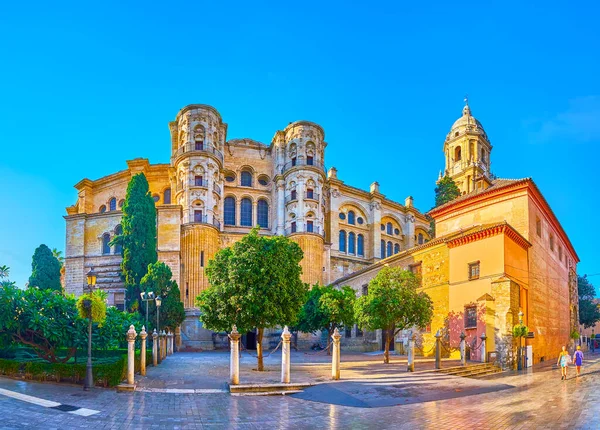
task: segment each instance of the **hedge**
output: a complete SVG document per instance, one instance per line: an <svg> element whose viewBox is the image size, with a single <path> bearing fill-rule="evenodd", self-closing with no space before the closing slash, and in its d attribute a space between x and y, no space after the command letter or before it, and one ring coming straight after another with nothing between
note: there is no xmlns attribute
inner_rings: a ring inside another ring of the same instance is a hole
<svg viewBox="0 0 600 430"><path fill-rule="evenodd" d="M45 381L50 380L58 382L66 380L76 383L78 383L84 380L86 371L86 364L56 363L52 363L37 361L22 361L7 359L0 359L0 374L8 376L21 376L27 379L32 379ZM117 385L126 378L127 372L127 354L121 354L113 360L103 360L93 364L94 384L106 387L112 387ZM138 373L141 367L140 351L136 351L135 356L135 372ZM146 360L147 366L152 364L152 355L151 351L147 351L147 356Z"/></svg>

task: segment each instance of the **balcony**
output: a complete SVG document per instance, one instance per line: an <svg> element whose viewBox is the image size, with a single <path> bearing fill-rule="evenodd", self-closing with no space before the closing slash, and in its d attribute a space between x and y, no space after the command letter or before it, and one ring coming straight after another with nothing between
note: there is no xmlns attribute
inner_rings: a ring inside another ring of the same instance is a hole
<svg viewBox="0 0 600 430"><path fill-rule="evenodd" d="M193 221L188 224L206 224L211 225L217 227L220 231L220 225L221 227L220 221L213 215L198 215L194 214Z"/></svg>
<svg viewBox="0 0 600 430"><path fill-rule="evenodd" d="M298 231L298 229L293 230L292 228L288 228L284 230L285 235L287 236L292 234L301 233L301 234L308 233L317 234L323 236L324 236L324 230L322 227L316 226L313 225L309 230L308 224L307 226L306 224L303 232Z"/></svg>
<svg viewBox="0 0 600 430"><path fill-rule="evenodd" d="M325 168L323 163L319 161L312 159L307 160L303 159L294 160L287 163L282 167L280 172L282 174L294 167L305 167L307 166L314 167L325 172Z"/></svg>
<svg viewBox="0 0 600 430"><path fill-rule="evenodd" d="M198 153L207 153L215 156L222 164L224 160L223 153L211 145L207 144L201 144L199 142L195 143L188 143L182 146L177 149L171 158L172 163L180 156L184 154L197 152Z"/></svg>
<svg viewBox="0 0 600 430"><path fill-rule="evenodd" d="M319 201L319 194L318 194L314 192L305 192L304 198L310 200L314 200Z"/></svg>
<svg viewBox="0 0 600 430"><path fill-rule="evenodd" d="M290 194L286 196L285 197L285 204L287 204L293 201L296 201L297 199L297 195Z"/></svg>
<svg viewBox="0 0 600 430"><path fill-rule="evenodd" d="M208 189L209 187L209 181L205 180L201 180L203 181L192 181L190 184L190 188L203 188ZM219 194L221 194L221 189L220 185L214 182L212 182L212 186L213 190L214 191ZM176 191L180 191L179 189Z"/></svg>

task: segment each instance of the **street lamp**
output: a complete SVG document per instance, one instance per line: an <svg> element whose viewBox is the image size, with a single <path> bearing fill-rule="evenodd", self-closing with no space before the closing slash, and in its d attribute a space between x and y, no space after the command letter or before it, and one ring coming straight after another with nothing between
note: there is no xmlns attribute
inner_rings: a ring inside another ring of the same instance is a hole
<svg viewBox="0 0 600 430"><path fill-rule="evenodd" d="M91 308L92 304L91 299L85 300L85 305L88 310L88 317L89 321L88 328L88 355L86 369L86 374L84 382L84 390L88 391L94 385L93 383L92 360L91 356L92 340L92 315ZM87 281L87 288L90 294L92 293L95 286L96 285L97 275L94 271L92 266L90 270L86 275Z"/></svg>
<svg viewBox="0 0 600 430"><path fill-rule="evenodd" d="M154 294L151 290L150 292L142 292L140 293L141 297L141 300L146 303L146 327L148 327L148 302L152 300L154 300Z"/></svg>
<svg viewBox="0 0 600 430"><path fill-rule="evenodd" d="M160 339L160 332L159 322L160 308L162 300L161 296L156 296L155 299L156 309L157 313L156 318L156 330L159 335L159 338L156 339ZM161 362L160 346L161 344L160 340L158 340L157 348L158 354L158 362Z"/></svg>
<svg viewBox="0 0 600 430"><path fill-rule="evenodd" d="M520 337L519 340L519 353L518 370L519 370L523 369L523 354L522 341L522 337ZM523 318L524 314L522 310L520 310L518 315L519 319L519 326L520 324L522 330L523 324Z"/></svg>

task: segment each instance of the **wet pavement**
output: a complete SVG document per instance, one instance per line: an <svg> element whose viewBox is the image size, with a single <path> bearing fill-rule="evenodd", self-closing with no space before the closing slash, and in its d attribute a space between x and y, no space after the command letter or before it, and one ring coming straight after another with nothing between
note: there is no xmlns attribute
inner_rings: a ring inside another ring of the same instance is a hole
<svg viewBox="0 0 600 430"><path fill-rule="evenodd" d="M194 394L180 394L153 392L117 393L113 390L99 389L85 392L78 386L25 382L0 377L0 429L35 428L54 429L77 428L95 429L148 428L232 428L248 429L269 428L374 428L382 429L415 428L453 429L462 427L483 428L598 428L600 421L600 356L587 355L582 377L575 378L573 368L567 381L561 381L559 371L551 366L542 366L522 374L506 373L477 381L446 375L435 375L430 372L414 373L380 372L350 381L324 384L310 389L331 390L321 394L322 398L309 400L305 397L310 391L295 396L233 397L226 393ZM23 394L56 402L65 408L48 407L13 398ZM411 399L407 403L389 407L376 400L375 392L379 392L382 398ZM337 394L332 390L341 391L357 402L351 406L334 405ZM351 388L343 389L344 384L364 384L359 392ZM203 369L187 365L187 372L198 372L201 380ZM93 413L89 416L75 415L72 408ZM474 383L488 390L476 389Z"/></svg>

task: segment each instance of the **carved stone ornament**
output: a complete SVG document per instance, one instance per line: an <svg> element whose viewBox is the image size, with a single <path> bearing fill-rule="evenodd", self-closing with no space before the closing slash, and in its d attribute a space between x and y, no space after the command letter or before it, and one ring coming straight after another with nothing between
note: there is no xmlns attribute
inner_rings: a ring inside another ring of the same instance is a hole
<svg viewBox="0 0 600 430"><path fill-rule="evenodd" d="M369 205L371 211L377 210L381 210L381 204L378 202L371 202Z"/></svg>
<svg viewBox="0 0 600 430"><path fill-rule="evenodd" d="M332 189L331 192L331 196L334 198L338 198L342 195L341 194L338 189Z"/></svg>

